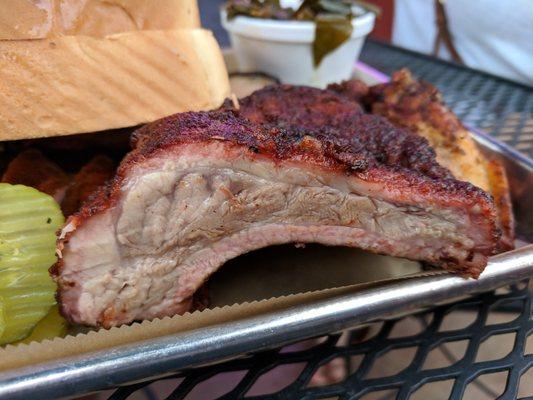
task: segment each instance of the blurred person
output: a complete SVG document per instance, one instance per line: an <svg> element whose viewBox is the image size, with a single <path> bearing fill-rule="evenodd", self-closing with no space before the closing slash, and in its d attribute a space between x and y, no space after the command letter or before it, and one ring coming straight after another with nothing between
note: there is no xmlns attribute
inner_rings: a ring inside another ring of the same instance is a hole
<svg viewBox="0 0 533 400"><path fill-rule="evenodd" d="M369 0L382 8L382 15L377 24L373 37L389 41L398 46L423 53L430 54L499 76L533 86L533 0L478 0L474 1L456 0Z"/></svg>

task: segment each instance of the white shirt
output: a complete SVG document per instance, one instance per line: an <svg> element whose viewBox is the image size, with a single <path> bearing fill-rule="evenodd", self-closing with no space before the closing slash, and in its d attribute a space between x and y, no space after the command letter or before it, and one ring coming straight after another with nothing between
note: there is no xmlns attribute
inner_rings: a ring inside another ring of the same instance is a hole
<svg viewBox="0 0 533 400"><path fill-rule="evenodd" d="M533 0L445 0L444 5L448 21L448 26L456 50L468 66L533 86ZM432 53L437 31L434 0L396 0L393 30L393 43L409 49L425 53ZM448 50L441 46L438 56L450 60Z"/></svg>

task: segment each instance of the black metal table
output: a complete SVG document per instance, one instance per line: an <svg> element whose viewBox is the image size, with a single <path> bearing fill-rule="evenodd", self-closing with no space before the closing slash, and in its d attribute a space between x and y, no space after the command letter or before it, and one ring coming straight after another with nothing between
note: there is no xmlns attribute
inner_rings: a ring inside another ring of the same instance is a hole
<svg viewBox="0 0 533 400"><path fill-rule="evenodd" d="M378 329L366 327L342 334L333 334L325 338L286 348L250 355L244 358L194 370L180 372L166 379L175 388L161 398L184 399L200 384L221 374L241 372L235 384L219 397L223 399L392 399L425 398L446 398L459 399L470 393L470 398L478 398L474 393L480 393L489 398L514 399L533 394L527 392L526 382L533 382L533 353L533 329L532 286L524 282L517 285L416 315L385 322ZM376 42L368 41L361 56L362 61L388 74L403 67L409 67L414 75L435 84L443 94L445 100L463 121L484 130L528 155L533 157L533 90L515 83ZM252 395L254 386L266 372L296 364L301 365L301 371L282 388L278 388L275 392ZM479 359L479 349L503 335L514 334L514 343L507 353L496 359ZM157 383L145 382L119 389L112 394L110 400L125 399L142 392L146 399L159 398L152 389ZM384 376L379 376L379 365L385 363L389 354L404 351L405 365L399 370ZM447 317L464 309L473 317L469 324L449 329ZM496 373L507 373L506 383L497 390L485 383L483 378ZM394 332L407 321L420 329L416 332L399 337ZM432 366L431 360L438 353L447 362ZM329 376L326 386L317 384L317 376ZM508 315L494 323L493 313ZM458 343L464 346L460 356L454 349ZM473 386L478 392L470 391Z"/></svg>

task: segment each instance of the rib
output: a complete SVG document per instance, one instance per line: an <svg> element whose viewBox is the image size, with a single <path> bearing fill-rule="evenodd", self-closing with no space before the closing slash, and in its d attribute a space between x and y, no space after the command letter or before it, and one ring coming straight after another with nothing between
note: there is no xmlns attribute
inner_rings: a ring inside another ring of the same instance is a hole
<svg viewBox="0 0 533 400"><path fill-rule="evenodd" d="M310 131L257 124L241 117L235 111L214 111L174 115L147 125L136 132L136 148L123 160L113 180L67 221L58 243L59 263L51 270L59 286L58 298L64 315L75 323L107 327L185 312L190 308L193 294L211 274L227 260L247 252L270 245L297 242L358 247L378 253L427 261L466 275L476 276L482 271L497 241L493 204L487 193L470 184L452 179L435 161L433 152L422 138L394 128L378 117L361 115L349 139L333 131Z"/></svg>
<svg viewBox="0 0 533 400"><path fill-rule="evenodd" d="M44 193L51 195L57 202L61 202L64 197L70 178L61 168L46 157L39 151L35 149L27 149L18 154L9 164L2 177L2 182L6 183L26 185L34 188Z"/></svg>
<svg viewBox="0 0 533 400"><path fill-rule="evenodd" d="M436 152L437 163L451 172L440 169L437 177L452 177L469 182L492 194L498 215L497 221L501 234L497 252L514 249L514 221L509 186L505 170L498 160L488 158L482 154L470 134L453 113L445 106L437 89L428 83L413 79L409 71L405 69L395 73L389 83L381 84L370 87L360 80L354 79L337 84L330 84L326 91L312 88L288 85L275 85L257 91L239 102L239 110L241 116L258 123L273 123L315 130L327 126L341 131L334 134L343 136L360 135L352 131L361 115L361 104L370 109L372 113L383 117L396 126L425 138ZM226 102L224 109L234 109L232 102ZM385 143L394 144L394 138L385 137ZM392 166L400 160L394 159L385 161ZM417 154L417 151L411 151L407 154Z"/></svg>
<svg viewBox="0 0 533 400"><path fill-rule="evenodd" d="M450 109L446 107L438 90L427 82L414 80L408 70L404 69L393 74L391 81L365 89L361 81L347 81L340 85L331 85L330 89L345 96L351 100L363 103L373 114L382 116L398 127L404 128L425 138L435 150L439 164L450 170L456 179L467 181L492 194L497 208L499 227L503 233L499 244L499 251L514 249L514 220L508 182L504 168L498 160L487 158L479 149L468 131Z"/></svg>

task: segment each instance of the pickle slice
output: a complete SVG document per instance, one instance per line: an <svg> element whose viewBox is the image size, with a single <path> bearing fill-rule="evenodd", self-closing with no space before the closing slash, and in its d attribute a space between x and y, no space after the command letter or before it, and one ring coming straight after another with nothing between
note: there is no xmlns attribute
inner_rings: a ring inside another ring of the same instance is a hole
<svg viewBox="0 0 533 400"><path fill-rule="evenodd" d="M37 324L29 336L17 343L24 343L39 342L45 339L52 339L56 337L65 337L68 331L68 322L60 315L58 306L54 305L50 310L48 314L40 321Z"/></svg>
<svg viewBox="0 0 533 400"><path fill-rule="evenodd" d="M48 268L56 262L55 250L56 232L65 221L59 206L52 197L26 186L0 183L0 295L3 312L3 324L0 320L0 345L23 339L30 334L37 323L46 316L55 302L56 285L48 273Z"/></svg>
<svg viewBox="0 0 533 400"><path fill-rule="evenodd" d="M5 329L5 321L4 316L2 299L0 297L0 338L1 338Z"/></svg>

